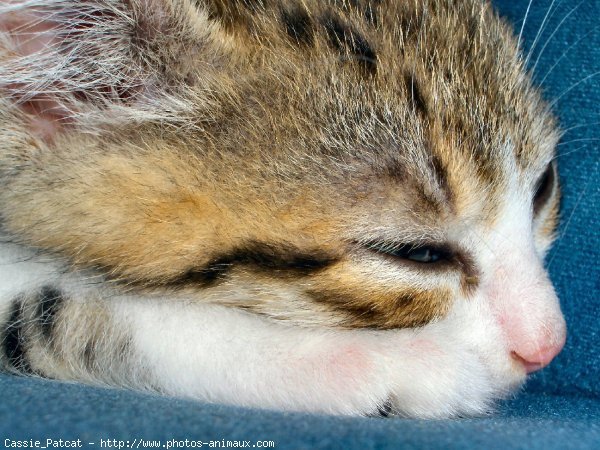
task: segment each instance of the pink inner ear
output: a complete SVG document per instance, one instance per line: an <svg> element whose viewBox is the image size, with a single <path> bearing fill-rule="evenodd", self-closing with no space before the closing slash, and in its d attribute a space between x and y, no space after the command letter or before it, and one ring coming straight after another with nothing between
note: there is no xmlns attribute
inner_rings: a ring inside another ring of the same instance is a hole
<svg viewBox="0 0 600 450"><path fill-rule="evenodd" d="M47 20L43 20L34 14L20 11L0 14L0 32L9 38L4 41L8 47L0 50L0 54L6 52L7 60L30 57L41 55L57 43L57 24ZM29 120L30 132L34 135L46 141L52 141L54 137L68 121L69 111L48 95L42 94L33 94L26 91L24 84L17 81L0 86L7 97L13 98L22 111L26 113ZM58 86L52 86L54 90ZM18 80L18 76L13 77Z"/></svg>
<svg viewBox="0 0 600 450"><path fill-rule="evenodd" d="M12 100L28 121L28 131L46 141L54 141L56 135L79 125L84 126L101 117L97 112L113 109L112 113L118 115L121 106L141 109L155 108L154 98L172 85L161 85L166 81L171 82L171 77L162 76L163 69L170 70L169 61L179 55L167 55L164 62L156 61L161 67L151 67L156 57L163 58L162 45L170 39L175 40L182 26L171 2L164 0L129 0L113 1L82 0L78 2L53 2L42 0L0 0L0 96ZM144 53L139 45L156 54L132 59L137 52ZM186 48L181 51L185 56L194 52ZM173 79L178 82L180 73L174 73ZM106 114L114 121L115 115ZM67 5L78 3L81 7Z"/></svg>
<svg viewBox="0 0 600 450"><path fill-rule="evenodd" d="M13 12L0 15L0 31L8 34L13 44L12 50L17 54L23 56L31 55L37 53L50 46L55 42L57 25L47 20L42 20L33 13Z"/></svg>

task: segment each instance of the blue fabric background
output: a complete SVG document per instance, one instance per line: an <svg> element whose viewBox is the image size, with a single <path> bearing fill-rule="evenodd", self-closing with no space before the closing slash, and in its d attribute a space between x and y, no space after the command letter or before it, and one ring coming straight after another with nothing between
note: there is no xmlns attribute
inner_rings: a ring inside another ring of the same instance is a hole
<svg viewBox="0 0 600 450"><path fill-rule="evenodd" d="M562 2L533 52L532 67L539 56L539 63L535 71L536 80L543 83L547 98L556 102L555 107L566 133L558 149L560 173L563 188L562 223L559 237L547 260L550 273L560 298L569 328L568 340L564 351L551 366L532 379L529 391L581 395L598 396L600 385L600 266L600 221L598 215L600 209L600 1L578 1L572 0ZM534 1L524 33L526 47L531 47L550 1ZM496 5L515 24L523 17L527 2L523 0L514 2L497 0ZM564 21L543 52L544 45L563 20Z"/></svg>
<svg viewBox="0 0 600 450"><path fill-rule="evenodd" d="M556 99L555 107L566 133L559 148L560 170L564 195L560 237L548 257L548 266L561 300L569 328L566 348L549 368L532 377L524 394L501 405L497 414L491 417L445 421L424 421L389 419L351 419L258 411L163 398L125 391L91 388L45 380L23 379L0 374L0 448L6 438L43 440L47 438L78 439L97 444L87 448L99 448L99 439L154 439L251 440L275 440L278 449L305 448L513 448L600 449L600 288L600 247L598 214L600 206L600 3L596 0L558 0L533 51L530 66L535 66L535 78L543 83L547 98ZM552 0L533 0L523 35L525 47L531 48ZM496 7L519 29L528 5L528 0L495 0Z"/></svg>

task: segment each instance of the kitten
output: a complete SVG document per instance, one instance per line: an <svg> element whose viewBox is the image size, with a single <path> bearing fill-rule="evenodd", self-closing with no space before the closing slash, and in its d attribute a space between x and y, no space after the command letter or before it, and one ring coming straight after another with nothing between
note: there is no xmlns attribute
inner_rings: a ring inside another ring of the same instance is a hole
<svg viewBox="0 0 600 450"><path fill-rule="evenodd" d="M3 344L0 359L5 371L155 391L165 394L254 407L358 415L381 413L430 418L487 413L495 401L520 387L527 374L548 364L564 345L566 324L541 260L552 242L558 214L559 190L554 155L558 134L554 118L527 76L515 37L485 0L373 1L259 0L3 0L0 9L0 211L3 240L0 249L0 319Z"/></svg>

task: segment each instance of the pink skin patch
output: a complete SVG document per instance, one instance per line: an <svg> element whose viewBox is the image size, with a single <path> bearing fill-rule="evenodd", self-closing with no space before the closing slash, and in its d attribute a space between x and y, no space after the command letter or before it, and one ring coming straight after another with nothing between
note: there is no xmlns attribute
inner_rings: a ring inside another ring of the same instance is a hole
<svg viewBox="0 0 600 450"><path fill-rule="evenodd" d="M331 368L331 373L349 380L356 379L358 375L367 372L371 365L365 352L353 345L336 349L326 357L327 361L327 366Z"/></svg>
<svg viewBox="0 0 600 450"><path fill-rule="evenodd" d="M60 106L57 102L49 98L45 98L42 96L38 96L20 104L21 109L27 113L29 122L29 129L33 134L47 143L51 143L56 135L60 132L63 127L71 121L68 116L66 110Z"/></svg>
<svg viewBox="0 0 600 450"><path fill-rule="evenodd" d="M412 340L408 348L417 355L423 355L442 356L443 353L440 347L430 340L420 338Z"/></svg>
<svg viewBox="0 0 600 450"><path fill-rule="evenodd" d="M344 395L347 390L354 391L361 388L366 377L372 368L372 364L366 353L356 345L346 345L339 348L331 349L323 353L315 354L315 358L311 358L313 366L310 370L312 369L323 374L322 382L329 387L332 391L341 390L338 395Z"/></svg>
<svg viewBox="0 0 600 450"><path fill-rule="evenodd" d="M343 388L342 394L349 390L358 390L362 388L366 380L371 379L376 375L377 368L374 358L380 352L392 358L407 362L412 360L433 369L438 368L440 358L446 355L439 346L430 340L421 338L407 339L401 347L394 349L388 346L381 348L372 346L371 344L357 342L340 346L317 355L309 360L317 367L324 364L325 370L325 377L324 381L334 389Z"/></svg>
<svg viewBox="0 0 600 450"><path fill-rule="evenodd" d="M336 395L344 396L348 393L363 389L366 381L373 375L374 366L372 354L370 355L369 348L358 342L352 343L343 343L330 342L325 348L306 351L301 355L295 355L290 359L297 368L288 372L298 378L292 381L300 386L305 386L307 379L312 379L328 387L328 390Z"/></svg>

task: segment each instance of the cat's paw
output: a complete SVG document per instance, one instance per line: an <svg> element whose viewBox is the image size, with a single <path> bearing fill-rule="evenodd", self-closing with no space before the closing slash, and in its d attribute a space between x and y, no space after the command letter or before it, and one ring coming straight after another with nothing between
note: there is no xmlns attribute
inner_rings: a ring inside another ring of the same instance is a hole
<svg viewBox="0 0 600 450"><path fill-rule="evenodd" d="M386 370L395 371L389 375L389 386L390 392L386 404L389 413L404 416L426 418L446 418L451 417L481 415L490 411L494 400L503 394L503 389L498 385L484 359L474 350L462 348L457 344L440 343L424 340L417 340L408 351L416 353L401 361L396 361Z"/></svg>
<svg viewBox="0 0 600 450"><path fill-rule="evenodd" d="M317 382L311 385L311 392L302 394L290 401L286 408L349 415L394 415L417 418L445 418L482 415L492 411L494 401L505 396L509 391L524 380L524 372L517 372L511 364L509 358L500 357L500 350L471 345L459 336L450 334L447 329L430 329L426 328L419 330L396 330L371 334L362 330L350 332L350 336L336 335L323 342L318 346L296 353L294 360L287 368L298 375L302 370L304 379L316 378ZM296 384L286 384L285 390L287 395L295 394Z"/></svg>
<svg viewBox="0 0 600 450"><path fill-rule="evenodd" d="M526 371L515 362L508 351L500 329L493 320L471 317L470 326L464 327L464 318L475 312L464 310L459 314L438 323L431 324L419 330L399 330L390 332L387 342L377 347L375 360L387 385L388 397L377 409L383 406L385 412L403 416L427 418L441 418L484 415L492 411L496 400L506 397L523 383L526 377Z"/></svg>

